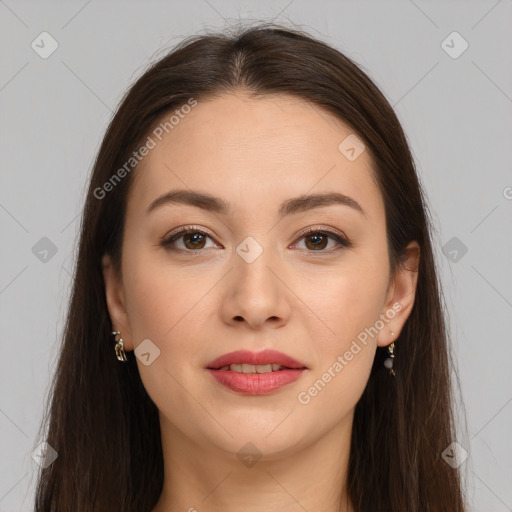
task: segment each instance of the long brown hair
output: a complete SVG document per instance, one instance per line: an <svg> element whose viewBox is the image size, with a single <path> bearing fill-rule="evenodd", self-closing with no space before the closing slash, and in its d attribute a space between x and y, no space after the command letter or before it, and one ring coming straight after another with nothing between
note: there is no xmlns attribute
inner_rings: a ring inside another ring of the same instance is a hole
<svg viewBox="0 0 512 512"><path fill-rule="evenodd" d="M128 353L128 362L122 365L116 360L100 260L108 252L120 272L126 200L134 170L109 188L107 197L101 198L98 190L107 190L106 184L140 147L158 121L193 98L197 101L242 89L255 96L281 93L301 98L335 115L354 129L371 153L377 182L384 201L391 273L403 264L406 245L415 239L421 248L415 304L395 345L396 376L392 378L382 365L385 349L378 348L370 378L355 411L349 466L349 495L357 511L432 512L462 512L464 508L459 472L444 461L440 455L455 439L450 373L452 368L440 288L431 242L431 223L426 202L403 130L390 104L369 77L348 57L303 31L266 22L232 32L199 34L188 38L147 69L129 89L111 121L94 164L81 221L81 230L72 292L60 355L41 428L40 437L58 453L58 458L38 475L35 512L149 512L159 499L163 484L163 460L158 411L142 384L133 353Z"/></svg>

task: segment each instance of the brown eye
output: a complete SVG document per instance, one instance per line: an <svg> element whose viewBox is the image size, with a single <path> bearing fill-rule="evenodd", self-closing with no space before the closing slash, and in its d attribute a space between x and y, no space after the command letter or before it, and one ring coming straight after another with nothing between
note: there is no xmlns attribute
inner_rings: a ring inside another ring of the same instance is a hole
<svg viewBox="0 0 512 512"><path fill-rule="evenodd" d="M211 239L210 235L200 230L188 227L184 227L183 229L162 241L161 244L166 250L173 252L199 252L199 250L205 249L205 245L208 239ZM179 245L180 239L183 239L181 248L176 246Z"/></svg>
<svg viewBox="0 0 512 512"><path fill-rule="evenodd" d="M300 240L304 239L306 249L310 252L321 252L330 253L339 249L351 246L350 242L343 237L332 231L315 229L313 228L304 233L303 234ZM338 244L338 247L335 246L327 249L330 239Z"/></svg>
<svg viewBox="0 0 512 512"><path fill-rule="evenodd" d="M306 246L310 249L316 250L321 249L325 249L329 241L329 237L324 234L320 233L315 233L304 237L306 241ZM307 242L308 239L310 243Z"/></svg>
<svg viewBox="0 0 512 512"><path fill-rule="evenodd" d="M205 237L202 233L195 232L193 233L188 233L183 236L185 246L189 249L201 249L204 247Z"/></svg>

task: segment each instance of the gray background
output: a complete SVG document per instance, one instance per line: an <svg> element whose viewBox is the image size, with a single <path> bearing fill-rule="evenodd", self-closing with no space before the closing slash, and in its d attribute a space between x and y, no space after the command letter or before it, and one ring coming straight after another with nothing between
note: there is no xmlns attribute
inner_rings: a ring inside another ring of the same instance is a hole
<svg viewBox="0 0 512 512"><path fill-rule="evenodd" d="M512 336L512 177L509 151L512 139L511 1L429 2L425 0L385 2L313 1L296 0L251 2L220 0L195 0L187 2L20 2L0 0L0 36L1 180L0 195L1 255L0 276L1 338L0 379L0 512L31 510L37 466L31 455L58 350L69 293L78 225L87 177L112 111L126 89L161 48L169 48L186 36L208 28L223 28L236 20L265 20L297 24L354 58L379 86L395 108L407 134L433 213L436 251L442 279L468 425L467 433L462 428L460 442L470 456L462 465L472 511L512 511L512 445L510 438L512 419ZM30 46L46 30L60 45L53 54L44 60ZM460 39L443 41L456 30L470 46L455 59L444 50L449 43L452 53L462 48ZM57 252L42 253L49 243L50 239Z"/></svg>

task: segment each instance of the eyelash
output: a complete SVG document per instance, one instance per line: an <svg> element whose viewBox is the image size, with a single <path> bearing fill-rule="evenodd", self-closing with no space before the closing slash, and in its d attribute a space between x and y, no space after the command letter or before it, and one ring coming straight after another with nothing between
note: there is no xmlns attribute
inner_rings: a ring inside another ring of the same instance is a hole
<svg viewBox="0 0 512 512"><path fill-rule="evenodd" d="M170 252L179 253L200 253L202 249L194 250L178 249L172 245L177 240L187 234L200 234L212 238L209 234L204 231L193 226L183 226L179 231L172 234L171 236L165 237L161 240L160 245ZM348 240L340 235L330 230L316 228L312 227L303 232L298 240L299 241L311 234L318 234L325 235L339 243L339 247L329 250L307 251L313 254L315 253L324 254L331 254L339 250L352 247L352 243Z"/></svg>

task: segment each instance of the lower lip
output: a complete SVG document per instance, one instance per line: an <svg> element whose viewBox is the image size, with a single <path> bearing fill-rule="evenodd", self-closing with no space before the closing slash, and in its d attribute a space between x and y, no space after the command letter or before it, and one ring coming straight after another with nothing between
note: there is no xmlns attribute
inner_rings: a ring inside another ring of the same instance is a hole
<svg viewBox="0 0 512 512"><path fill-rule="evenodd" d="M219 383L236 392L251 395L262 395L270 393L294 382L300 378L305 369L292 369L282 370L260 374L246 374L225 370L221 370L207 369L210 373Z"/></svg>

